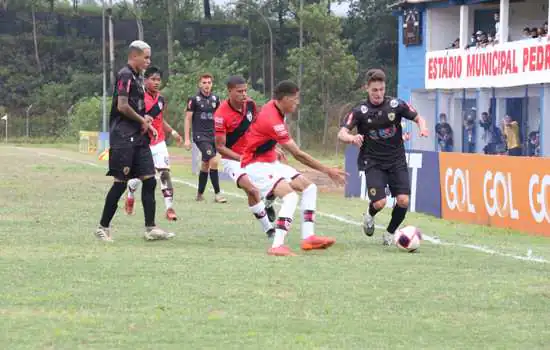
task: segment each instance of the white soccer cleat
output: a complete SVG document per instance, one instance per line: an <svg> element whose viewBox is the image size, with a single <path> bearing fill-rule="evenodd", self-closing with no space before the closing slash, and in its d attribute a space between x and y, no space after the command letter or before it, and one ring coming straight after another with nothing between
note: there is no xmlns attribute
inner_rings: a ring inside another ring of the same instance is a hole
<svg viewBox="0 0 550 350"><path fill-rule="evenodd" d="M373 235L375 231L375 226L374 217L370 216L370 215L367 211L364 215L363 228L365 235L369 236L369 237Z"/></svg>
<svg viewBox="0 0 550 350"><path fill-rule="evenodd" d="M386 231L383 234L383 242L382 242L384 246L390 246L394 244L394 235Z"/></svg>
<svg viewBox="0 0 550 350"><path fill-rule="evenodd" d="M144 234L144 239L148 241L159 240L166 240L175 237L175 233L171 232L164 231L163 229L156 227L149 227L151 228L146 228L146 230Z"/></svg>
<svg viewBox="0 0 550 350"><path fill-rule="evenodd" d="M100 226L99 226L95 232L95 236L100 240L108 242L113 242L112 236L111 235L110 230L111 229Z"/></svg>

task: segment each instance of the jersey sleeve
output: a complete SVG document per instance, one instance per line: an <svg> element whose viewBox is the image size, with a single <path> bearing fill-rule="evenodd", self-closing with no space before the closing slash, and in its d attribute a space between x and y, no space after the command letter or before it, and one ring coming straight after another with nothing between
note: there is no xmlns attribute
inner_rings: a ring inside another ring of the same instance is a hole
<svg viewBox="0 0 550 350"><path fill-rule="evenodd" d="M131 85L133 77L132 73L128 71L123 71L119 73L117 81L117 95L119 96L128 97L129 95Z"/></svg>
<svg viewBox="0 0 550 350"><path fill-rule="evenodd" d="M187 111L190 112L194 112L196 108L196 98L194 97L190 97L188 100L187 107Z"/></svg>
<svg viewBox="0 0 550 350"><path fill-rule="evenodd" d="M221 114L219 110L217 110L214 115L215 133L216 136L225 136L227 133L227 128L225 118Z"/></svg>
<svg viewBox="0 0 550 350"><path fill-rule="evenodd" d="M270 122L266 127L270 129L266 130L271 139L275 140L280 144L284 144L290 141L291 139L288 129L284 121L279 121L281 122L276 121L278 122Z"/></svg>
<svg viewBox="0 0 550 350"><path fill-rule="evenodd" d="M343 118L341 123L341 127L344 127L351 131L352 130L357 126L359 118L358 117L358 113L356 109L353 109L352 111Z"/></svg>
<svg viewBox="0 0 550 350"><path fill-rule="evenodd" d="M413 120L418 116L418 112L408 103L405 102L401 100L399 100L399 104L398 111L399 115L404 118L409 120Z"/></svg>

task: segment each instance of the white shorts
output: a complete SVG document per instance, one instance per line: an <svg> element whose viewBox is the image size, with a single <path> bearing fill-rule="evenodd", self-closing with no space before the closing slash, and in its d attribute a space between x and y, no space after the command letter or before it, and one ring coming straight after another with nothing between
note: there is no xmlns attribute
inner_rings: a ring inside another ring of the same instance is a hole
<svg viewBox="0 0 550 350"><path fill-rule="evenodd" d="M150 147L153 157L154 167L157 169L170 169L170 163L168 150L165 142L163 141L159 143L151 146Z"/></svg>
<svg viewBox="0 0 550 350"><path fill-rule="evenodd" d="M244 170L254 184L260 192L262 197L264 198L270 195L276 185L282 180L289 182L301 174L298 171L290 166L277 161L272 163L260 162L252 163L246 166Z"/></svg>
<svg viewBox="0 0 550 350"><path fill-rule="evenodd" d="M241 166L240 162L234 160L222 158L221 163L223 167L223 171L231 177L236 184L240 178L244 175L246 175L245 171Z"/></svg>

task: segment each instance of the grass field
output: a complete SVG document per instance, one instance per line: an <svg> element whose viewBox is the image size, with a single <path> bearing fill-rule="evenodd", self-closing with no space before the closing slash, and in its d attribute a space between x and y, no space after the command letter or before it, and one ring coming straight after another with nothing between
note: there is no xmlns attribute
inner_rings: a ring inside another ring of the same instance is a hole
<svg viewBox="0 0 550 350"><path fill-rule="evenodd" d="M463 246L423 243L420 254L409 254L381 246L379 234L372 240L363 235L359 226L319 214L317 232L337 237L337 245L326 251L309 253L290 258L270 258L264 253L269 243L249 213L243 198L230 197L230 205L193 202L195 190L182 182L196 183L187 165L174 165L176 209L181 220L169 225L163 218L162 197L157 196L159 224L178 233L172 241L146 242L142 239L143 214L139 203L136 216L128 217L119 211L113 222L115 243L98 242L93 236L111 180L104 175L106 163L68 149L0 147L0 344L1 349L337 349L550 349L550 264L480 252ZM412 213L405 221L448 243L485 247L509 255L524 257L528 254L550 261L550 239L519 234L511 231L448 222ZM359 222L366 202L343 199L340 194L323 194L319 200L318 211ZM297 250L299 242L299 218L290 236L290 245ZM388 212L378 217L378 224L387 224ZM229 183L222 183L226 191L240 193Z"/></svg>

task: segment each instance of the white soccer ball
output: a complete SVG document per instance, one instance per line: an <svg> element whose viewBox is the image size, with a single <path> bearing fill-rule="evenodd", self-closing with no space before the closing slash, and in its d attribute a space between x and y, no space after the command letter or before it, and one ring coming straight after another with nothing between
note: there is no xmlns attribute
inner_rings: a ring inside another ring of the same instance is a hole
<svg viewBox="0 0 550 350"><path fill-rule="evenodd" d="M396 231L394 236L396 246L402 250L409 252L413 252L417 250L420 246L420 242L422 238L421 232L414 226L408 226L403 228Z"/></svg>

